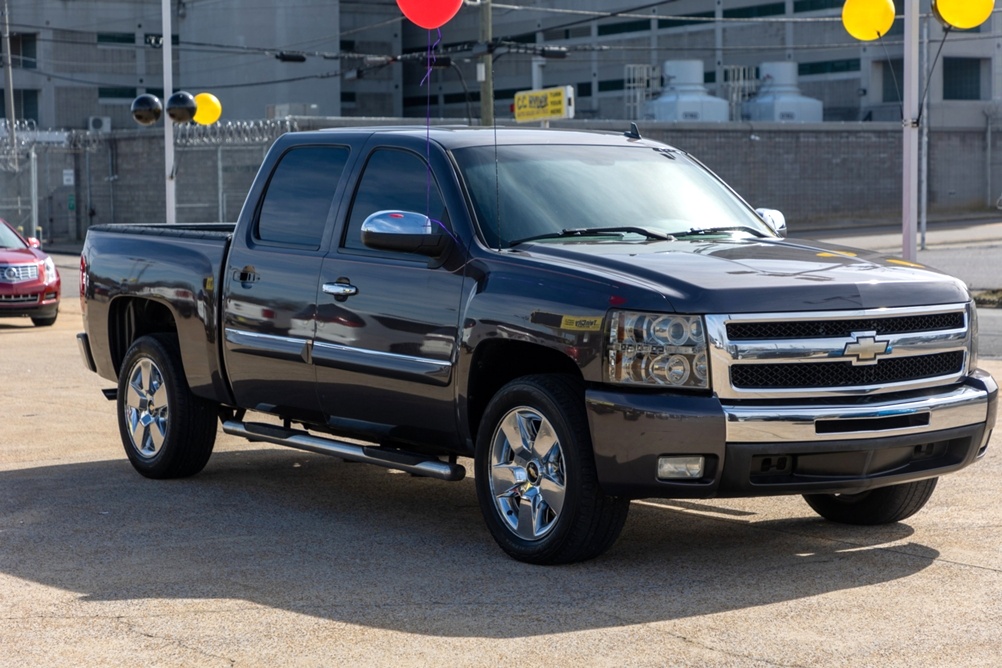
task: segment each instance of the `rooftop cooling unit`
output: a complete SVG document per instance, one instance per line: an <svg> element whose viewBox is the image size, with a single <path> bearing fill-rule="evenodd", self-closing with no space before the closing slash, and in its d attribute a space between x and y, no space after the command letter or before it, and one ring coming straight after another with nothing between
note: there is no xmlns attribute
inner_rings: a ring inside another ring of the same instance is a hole
<svg viewBox="0 0 1002 668"><path fill-rule="evenodd" d="M699 60L665 61L662 70L664 81L664 87L659 97L647 103L646 117L659 121L727 122L729 118L729 106L727 101L708 94L704 84L703 62Z"/></svg>
<svg viewBox="0 0 1002 668"><path fill-rule="evenodd" d="M793 62L781 61L779 62L765 62L760 65L760 78L757 96L744 104L743 115L747 120L756 121L789 122L823 122L823 101L801 95L797 84L798 74L798 64Z"/></svg>
<svg viewBox="0 0 1002 668"><path fill-rule="evenodd" d="M87 122L87 131L105 133L111 131L111 117L103 116L89 116Z"/></svg>

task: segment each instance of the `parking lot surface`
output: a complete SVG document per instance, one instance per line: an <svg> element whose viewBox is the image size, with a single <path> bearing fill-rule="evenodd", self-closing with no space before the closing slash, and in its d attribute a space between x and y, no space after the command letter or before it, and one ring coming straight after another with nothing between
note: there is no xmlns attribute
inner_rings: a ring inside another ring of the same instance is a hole
<svg viewBox="0 0 1002 668"><path fill-rule="evenodd" d="M129 465L119 442L114 406L99 391L110 384L83 368L73 337L81 328L72 256L59 257L66 297L55 327L34 329L27 319L0 321L0 666L260 666L409 665L664 666L998 666L1002 636L1002 507L998 482L1002 473L1002 443L997 431L985 460L943 479L926 508L903 523L877 528L839 526L819 519L799 497L742 500L636 501L620 541L600 559L569 567L533 567L510 560L495 546L480 518L472 480L446 483L220 435L214 455L201 475L178 481L143 480ZM984 360L983 366L1002 379L1002 360Z"/></svg>

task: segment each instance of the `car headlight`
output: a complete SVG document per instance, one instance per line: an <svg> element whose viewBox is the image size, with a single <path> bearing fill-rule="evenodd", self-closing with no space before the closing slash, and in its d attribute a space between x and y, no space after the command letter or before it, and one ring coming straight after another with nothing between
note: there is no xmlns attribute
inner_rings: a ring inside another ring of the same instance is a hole
<svg viewBox="0 0 1002 668"><path fill-rule="evenodd" d="M611 314L609 337L607 343L607 380L613 383L650 386L701 389L709 389L709 367L704 324L701 316L616 311Z"/></svg>
<svg viewBox="0 0 1002 668"><path fill-rule="evenodd" d="M49 256L44 259L44 282L47 284L54 282L57 276L56 268L54 262Z"/></svg>

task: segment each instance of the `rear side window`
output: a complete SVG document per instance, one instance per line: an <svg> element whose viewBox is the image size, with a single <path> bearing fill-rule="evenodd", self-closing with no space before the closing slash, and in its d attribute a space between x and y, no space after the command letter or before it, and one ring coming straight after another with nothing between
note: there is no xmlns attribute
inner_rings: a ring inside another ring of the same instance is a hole
<svg viewBox="0 0 1002 668"><path fill-rule="evenodd" d="M258 241L293 245L313 249L320 247L336 191L349 155L348 147L326 146L310 146L292 149L282 157L272 176L264 196L254 236Z"/></svg>

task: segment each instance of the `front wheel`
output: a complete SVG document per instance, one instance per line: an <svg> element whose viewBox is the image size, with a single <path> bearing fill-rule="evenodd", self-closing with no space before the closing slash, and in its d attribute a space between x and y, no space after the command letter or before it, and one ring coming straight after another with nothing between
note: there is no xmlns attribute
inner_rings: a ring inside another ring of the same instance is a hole
<svg viewBox="0 0 1002 668"><path fill-rule="evenodd" d="M145 477L160 479L186 477L201 472L211 455L216 435L216 415L212 404L193 395L185 378L176 336L164 334L154 334L138 338L128 351L120 371L117 398L120 434L127 455L134 468Z"/></svg>
<svg viewBox="0 0 1002 668"><path fill-rule="evenodd" d="M475 457L476 487L481 510L491 534L502 549L516 560L535 564L556 564L583 561L598 556L615 542L625 522L630 500L605 495L599 488L580 382L568 376L538 375L515 380L503 387L489 402L479 429Z"/></svg>
<svg viewBox="0 0 1002 668"><path fill-rule="evenodd" d="M34 326L39 327L48 327L54 325L57 319L58 314L54 314L50 316L46 316L32 317L31 319Z"/></svg>
<svg viewBox="0 0 1002 668"><path fill-rule="evenodd" d="M912 516L924 506L931 496L937 484L937 477L925 480L879 488L856 494L808 494L803 497L813 510L826 519L841 523L859 525L877 525L897 522Z"/></svg>

